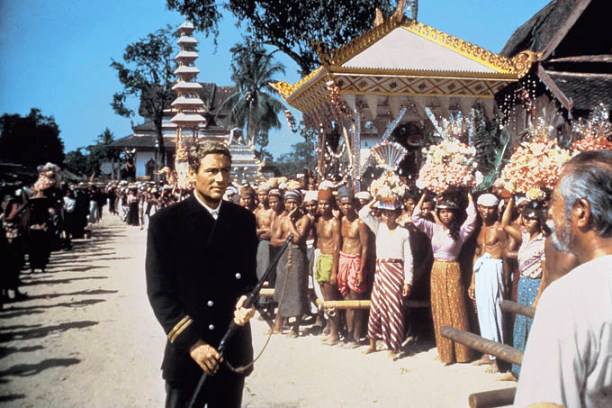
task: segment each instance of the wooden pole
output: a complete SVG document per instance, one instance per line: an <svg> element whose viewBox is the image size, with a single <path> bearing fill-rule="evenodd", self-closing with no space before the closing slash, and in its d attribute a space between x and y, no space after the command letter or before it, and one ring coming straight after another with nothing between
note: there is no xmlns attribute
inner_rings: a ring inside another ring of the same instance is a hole
<svg viewBox="0 0 612 408"><path fill-rule="evenodd" d="M262 297L272 297L274 294L275 289L273 288L262 288L259 293L259 296Z"/></svg>
<svg viewBox="0 0 612 408"><path fill-rule="evenodd" d="M492 408L497 407L510 406L513 404L516 391L516 388L508 388L502 389L478 393L471 394L468 400L470 408Z"/></svg>
<svg viewBox="0 0 612 408"><path fill-rule="evenodd" d="M523 315L529 317L533 319L535 315L535 308L530 306L522 305L518 303L511 301L507 300L503 300L501 304L501 309L506 312Z"/></svg>
<svg viewBox="0 0 612 408"><path fill-rule="evenodd" d="M340 300L328 301L317 299L316 302L320 309L330 308L341 309L369 309L371 304L370 300ZM412 300L406 300L405 305L409 308L426 308L430 306L430 303L426 301Z"/></svg>
<svg viewBox="0 0 612 408"><path fill-rule="evenodd" d="M447 326L443 326L441 332L442 335L452 340L467 346L482 353L489 354L508 362L515 364L521 364L523 353L510 346L495 342L469 332L453 328Z"/></svg>
<svg viewBox="0 0 612 408"><path fill-rule="evenodd" d="M328 309L332 308L339 309L370 309L370 300L343 300L327 301L319 299L316 299L317 306L321 309Z"/></svg>
<svg viewBox="0 0 612 408"><path fill-rule="evenodd" d="M327 301L317 298L316 301L317 306L321 309L329 308L342 309L370 309L371 300L341 300ZM409 308L427 308L431 305L428 301L415 300L406 300L405 305ZM262 288L259 293L259 297L273 297L275 289L273 288Z"/></svg>

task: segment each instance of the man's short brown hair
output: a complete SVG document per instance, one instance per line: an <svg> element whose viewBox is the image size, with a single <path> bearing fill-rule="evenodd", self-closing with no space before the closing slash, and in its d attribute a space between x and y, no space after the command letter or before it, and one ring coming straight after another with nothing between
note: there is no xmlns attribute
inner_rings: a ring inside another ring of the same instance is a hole
<svg viewBox="0 0 612 408"><path fill-rule="evenodd" d="M218 142L205 142L197 149L193 152L189 154L189 166L191 170L197 173L199 169L201 161L206 155L213 154L220 154L226 156L229 160L231 165L232 158L231 154L226 144Z"/></svg>

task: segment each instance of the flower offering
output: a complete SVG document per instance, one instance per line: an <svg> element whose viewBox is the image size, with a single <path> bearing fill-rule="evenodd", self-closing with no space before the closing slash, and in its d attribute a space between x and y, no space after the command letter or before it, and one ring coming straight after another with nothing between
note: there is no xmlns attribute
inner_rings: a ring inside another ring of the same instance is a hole
<svg viewBox="0 0 612 408"><path fill-rule="evenodd" d="M573 152L581 152L595 150L612 150L612 125L609 119L609 112L606 106L601 102L593 111L588 121L580 119L572 125L572 130L575 136L575 140L570 147Z"/></svg>
<svg viewBox="0 0 612 408"><path fill-rule="evenodd" d="M404 195L406 190L406 186L400 179L398 175L387 169L382 176L371 183L370 189L370 193L380 201L390 203Z"/></svg>
<svg viewBox="0 0 612 408"><path fill-rule="evenodd" d="M536 194L536 190L552 189L557 181L561 168L565 162L571 158L571 152L558 146L556 140L548 140L542 136L537 136L533 140L521 143L512 155L509 161L502 171L500 178L506 190L525 194L529 192L532 195Z"/></svg>
<svg viewBox="0 0 612 408"><path fill-rule="evenodd" d="M464 187L473 188L478 182L475 172L477 165L475 158L476 150L474 147L470 147L453 138L447 138L440 143L423 150L426 160L422 168L420 169L419 176L416 182L417 187L421 189L427 189L436 193L442 193L452 187Z"/></svg>

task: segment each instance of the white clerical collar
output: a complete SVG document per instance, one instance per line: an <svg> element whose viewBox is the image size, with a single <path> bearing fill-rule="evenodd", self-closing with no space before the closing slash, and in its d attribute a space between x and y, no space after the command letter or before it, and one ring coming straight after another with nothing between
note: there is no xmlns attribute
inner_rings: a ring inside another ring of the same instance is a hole
<svg viewBox="0 0 612 408"><path fill-rule="evenodd" d="M194 195L196 199L211 215L215 220L217 220L219 215L220 210L222 201L220 201L218 206L216 208L212 208L206 205L204 201L200 198L198 193L194 191Z"/></svg>

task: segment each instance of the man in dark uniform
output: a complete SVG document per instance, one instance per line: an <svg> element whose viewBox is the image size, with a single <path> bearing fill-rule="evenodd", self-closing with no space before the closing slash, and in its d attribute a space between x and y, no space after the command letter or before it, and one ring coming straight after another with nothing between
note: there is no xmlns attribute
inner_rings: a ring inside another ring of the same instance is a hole
<svg viewBox="0 0 612 408"><path fill-rule="evenodd" d="M248 365L253 357L249 321L255 310L242 307L245 296L256 284L256 254L257 242L255 216L249 211L222 199L230 180L231 157L226 145L213 143L202 146L197 157L190 159L190 172L196 183L193 195L178 204L162 209L151 218L148 233L146 268L148 296L156 316L168 337L162 365L162 370L167 392L166 407L186 407L201 375L205 373L209 375L197 407L240 407L245 376L251 371L250 366L238 373L233 368ZM217 348L232 319L240 326L235 335L225 346L225 363L221 361Z"/></svg>

